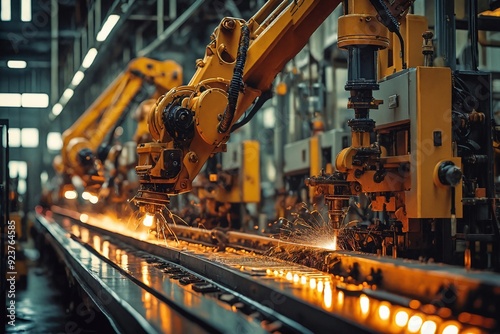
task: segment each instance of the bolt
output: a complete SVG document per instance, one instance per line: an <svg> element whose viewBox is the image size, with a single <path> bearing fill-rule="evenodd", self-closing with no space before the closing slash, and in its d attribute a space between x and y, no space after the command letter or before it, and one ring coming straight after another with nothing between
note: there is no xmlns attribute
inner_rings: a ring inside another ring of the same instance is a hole
<svg viewBox="0 0 500 334"><path fill-rule="evenodd" d="M235 21L232 19L225 19L222 23L222 27L226 28L224 29L233 30L235 27Z"/></svg>
<svg viewBox="0 0 500 334"><path fill-rule="evenodd" d="M196 62L196 66L201 68L205 66L205 62L201 59L197 59Z"/></svg>
<svg viewBox="0 0 500 334"><path fill-rule="evenodd" d="M192 152L189 152L189 154L188 158L189 162L193 163L197 163L199 160L196 153Z"/></svg>

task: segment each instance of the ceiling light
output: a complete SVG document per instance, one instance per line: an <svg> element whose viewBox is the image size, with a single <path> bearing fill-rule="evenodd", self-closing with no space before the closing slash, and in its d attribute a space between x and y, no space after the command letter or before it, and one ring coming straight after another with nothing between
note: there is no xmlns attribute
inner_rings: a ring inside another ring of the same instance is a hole
<svg viewBox="0 0 500 334"><path fill-rule="evenodd" d="M21 20L25 22L29 22L32 20L32 16L31 1L33 0L22 0L21 3Z"/></svg>
<svg viewBox="0 0 500 334"><path fill-rule="evenodd" d="M0 19L3 21L11 21L11 0L1 0L1 8Z"/></svg>
<svg viewBox="0 0 500 334"><path fill-rule="evenodd" d="M121 17L118 15L112 14L114 15L109 15L109 16L106 20L101 29L98 33L96 37L96 40L100 42L104 41L112 30Z"/></svg>
<svg viewBox="0 0 500 334"><path fill-rule="evenodd" d="M17 93L0 93L0 107L21 107L21 94Z"/></svg>
<svg viewBox="0 0 500 334"><path fill-rule="evenodd" d="M84 76L84 73L81 71L77 71L74 76L71 82L72 85L75 86L79 85L79 83L83 80Z"/></svg>
<svg viewBox="0 0 500 334"><path fill-rule="evenodd" d="M27 64L26 61L20 60L9 60L8 62L7 60L7 65L9 68L13 68L18 69L26 68Z"/></svg>
<svg viewBox="0 0 500 334"><path fill-rule="evenodd" d="M22 107L26 108L30 107L35 108L47 108L49 105L49 98L48 94L42 93L23 93L21 97L21 101Z"/></svg>
<svg viewBox="0 0 500 334"><path fill-rule="evenodd" d="M97 49L93 48L91 48L87 53L82 63L82 67L87 68L89 68L92 64L98 52Z"/></svg>
<svg viewBox="0 0 500 334"><path fill-rule="evenodd" d="M57 116L62 112L63 108L63 107L60 103L56 103L52 108L52 114L56 116Z"/></svg>
<svg viewBox="0 0 500 334"><path fill-rule="evenodd" d="M68 88L63 92L61 99L60 97L60 102L62 103L66 103L73 96L74 92L72 89Z"/></svg>

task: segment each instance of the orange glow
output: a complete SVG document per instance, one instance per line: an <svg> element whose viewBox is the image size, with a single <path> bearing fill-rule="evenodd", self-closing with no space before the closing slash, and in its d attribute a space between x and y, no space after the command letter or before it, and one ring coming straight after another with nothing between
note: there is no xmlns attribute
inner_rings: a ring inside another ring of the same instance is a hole
<svg viewBox="0 0 500 334"><path fill-rule="evenodd" d="M86 229L82 229L81 232L81 238L84 243L88 243L89 241L89 231Z"/></svg>
<svg viewBox="0 0 500 334"><path fill-rule="evenodd" d="M154 216L150 214L146 214L143 220L143 225L147 227L151 227L153 224L153 220Z"/></svg>
<svg viewBox="0 0 500 334"><path fill-rule="evenodd" d="M299 279L299 275L298 274L294 274L293 279L294 283L298 283L300 278Z"/></svg>
<svg viewBox="0 0 500 334"><path fill-rule="evenodd" d="M81 214L80 217L80 221L84 223L87 223L89 219L89 216L86 214Z"/></svg>
<svg viewBox="0 0 500 334"><path fill-rule="evenodd" d="M143 262L141 266L141 271L143 283L147 285L148 286L150 286L151 283L149 277L150 279L149 269L148 271L148 266L147 262Z"/></svg>
<svg viewBox="0 0 500 334"><path fill-rule="evenodd" d="M421 329L421 334L435 334L435 333L437 329L437 325L434 321L430 320L423 322Z"/></svg>
<svg viewBox="0 0 500 334"><path fill-rule="evenodd" d="M293 275L292 272L288 272L286 275L286 279L290 281L294 280L293 279Z"/></svg>
<svg viewBox="0 0 500 334"><path fill-rule="evenodd" d="M78 196L76 191L74 190L67 190L69 191L65 191L64 196L67 199L76 199Z"/></svg>
<svg viewBox="0 0 500 334"><path fill-rule="evenodd" d="M389 319L390 315L390 309L387 305L383 304L381 304L378 310L379 318L384 321Z"/></svg>
<svg viewBox="0 0 500 334"><path fill-rule="evenodd" d="M342 308L344 303L344 293L343 291L339 291L337 297L337 305L340 307L338 308Z"/></svg>
<svg viewBox="0 0 500 334"><path fill-rule="evenodd" d="M415 315L411 317L408 322L408 331L411 333L417 333L420 329L421 326L423 322L422 318L418 315Z"/></svg>
<svg viewBox="0 0 500 334"><path fill-rule="evenodd" d="M102 251L103 255L107 258L109 258L109 240L108 242L107 240L102 243Z"/></svg>
<svg viewBox="0 0 500 334"><path fill-rule="evenodd" d="M398 327L402 327L406 326L409 317L407 312L404 310L400 310L402 311L397 312L395 316L395 322Z"/></svg>
<svg viewBox="0 0 500 334"><path fill-rule="evenodd" d="M80 229L78 225L73 225L71 226L72 234L75 235L76 237L80 237Z"/></svg>
<svg viewBox="0 0 500 334"><path fill-rule="evenodd" d="M365 294L361 295L359 300L360 304L361 313L364 315L367 315L369 311L370 305L370 301L369 299Z"/></svg>
<svg viewBox="0 0 500 334"><path fill-rule="evenodd" d="M95 235L93 237L93 246L96 251L99 252L101 251L101 247L99 246L101 246L100 242L101 244L101 238L99 236Z"/></svg>
<svg viewBox="0 0 500 334"><path fill-rule="evenodd" d="M324 301L325 307L329 309L330 308L332 307L332 289L330 283L326 283L324 289Z"/></svg>
<svg viewBox="0 0 500 334"><path fill-rule="evenodd" d="M442 334L458 334L459 330L458 326L454 324L449 324L443 329Z"/></svg>
<svg viewBox="0 0 500 334"><path fill-rule="evenodd" d="M311 289L315 289L316 287L316 280L315 278L311 278L309 282L309 286Z"/></svg>
<svg viewBox="0 0 500 334"><path fill-rule="evenodd" d="M125 268L126 267L128 266L128 255L126 254L122 254L121 257L121 266Z"/></svg>
<svg viewBox="0 0 500 334"><path fill-rule="evenodd" d="M300 280L301 284L305 285L306 283L307 285L307 277L303 275L300 277Z"/></svg>
<svg viewBox="0 0 500 334"><path fill-rule="evenodd" d="M319 293L323 292L324 286L324 284L322 280L319 280L317 284L317 288L318 292L321 292Z"/></svg>

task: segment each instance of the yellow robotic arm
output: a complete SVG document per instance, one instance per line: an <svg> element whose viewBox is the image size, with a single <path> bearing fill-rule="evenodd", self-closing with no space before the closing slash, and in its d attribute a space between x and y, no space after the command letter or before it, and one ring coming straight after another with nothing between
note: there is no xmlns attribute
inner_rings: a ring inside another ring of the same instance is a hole
<svg viewBox="0 0 500 334"><path fill-rule="evenodd" d="M136 168L141 183L139 191L132 201L144 212L156 213L169 203L169 195L190 191L193 180L209 157L216 152L224 151L230 133L246 122L269 94L273 80L286 63L302 49L311 35L341 2L329 0L301 0L291 1L269 0L249 21L233 18L224 18L212 34L203 59L197 61L197 70L188 85L175 88L159 99L149 115L149 130L154 141L138 145L139 162ZM389 32L385 19L403 17L413 1L352 0L344 2L344 15L339 22L339 46L349 49L354 59L349 78L351 85L348 89L361 92L352 107L372 108L371 88L376 82L376 51L389 45ZM241 115L255 102L254 108L240 121Z"/></svg>
<svg viewBox="0 0 500 334"><path fill-rule="evenodd" d="M95 166L95 155L97 150L111 130L116 125L138 93L148 84L155 87L155 91L151 97L156 99L170 89L182 83L182 68L175 62L170 60L164 61L158 61L146 58L137 58L130 62L125 72L120 75L78 119L72 126L63 133L63 145L61 153L62 161L61 170L70 177L76 175L82 178L86 185L98 182L100 178L96 173Z"/></svg>

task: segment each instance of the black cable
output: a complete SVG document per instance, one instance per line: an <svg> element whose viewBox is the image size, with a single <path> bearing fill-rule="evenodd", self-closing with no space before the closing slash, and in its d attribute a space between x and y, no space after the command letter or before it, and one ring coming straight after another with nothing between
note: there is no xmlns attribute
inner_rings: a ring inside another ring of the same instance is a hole
<svg viewBox="0 0 500 334"><path fill-rule="evenodd" d="M239 122L234 124L231 128L231 133L238 129L249 122L253 117L261 108L263 104L273 96L272 90L268 90L268 91L263 92L245 118Z"/></svg>
<svg viewBox="0 0 500 334"><path fill-rule="evenodd" d="M402 66L404 70L406 68L405 55L404 48L405 50L404 42L403 38L399 30L399 24L396 18L392 14L388 8L383 0L370 0L370 2L377 11L380 17L380 20L382 24L387 27L390 32L395 33L398 37L400 44L401 48Z"/></svg>
<svg viewBox="0 0 500 334"><path fill-rule="evenodd" d="M244 88L243 77L243 72L249 45L249 27L242 24L240 42L236 62L233 72L233 76L231 80L228 92L228 102L221 121L218 126L218 133L224 133L228 131L234 116L238 99L239 93Z"/></svg>

